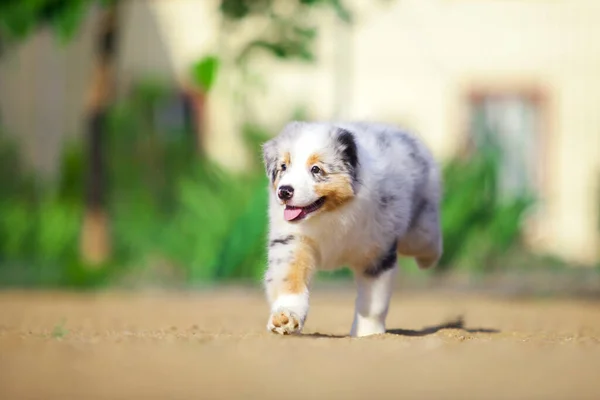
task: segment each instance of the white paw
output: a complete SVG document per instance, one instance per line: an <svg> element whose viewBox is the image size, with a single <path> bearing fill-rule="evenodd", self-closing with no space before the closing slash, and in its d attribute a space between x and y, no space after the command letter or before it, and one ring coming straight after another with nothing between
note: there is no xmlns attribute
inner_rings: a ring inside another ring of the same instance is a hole
<svg viewBox="0 0 600 400"><path fill-rule="evenodd" d="M377 318L361 318L359 315L355 320L352 327L350 335L353 337L362 337L386 333L385 322Z"/></svg>
<svg viewBox="0 0 600 400"><path fill-rule="evenodd" d="M267 329L272 332L283 335L296 334L300 333L302 329L302 324L301 320L298 315L288 310L284 309L279 309L272 313L270 317L267 325Z"/></svg>

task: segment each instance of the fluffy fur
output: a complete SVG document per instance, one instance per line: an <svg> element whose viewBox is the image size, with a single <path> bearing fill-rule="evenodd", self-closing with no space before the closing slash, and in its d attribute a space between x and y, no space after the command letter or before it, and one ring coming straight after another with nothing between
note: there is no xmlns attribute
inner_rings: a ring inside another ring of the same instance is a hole
<svg viewBox="0 0 600 400"><path fill-rule="evenodd" d="M330 270L346 266L354 271L357 287L354 321L351 330L351 336L364 336L385 332L385 322L397 265L397 253L415 258L420 268L428 268L437 262L443 251L439 217L440 181L438 169L430 153L422 143L414 137L394 127L380 124L293 122L285 127L280 134L263 145L264 162L270 183L268 267L265 276L265 288L272 309L267 326L270 331L281 334L299 333L304 325L309 307L309 288L312 275L318 269Z"/></svg>

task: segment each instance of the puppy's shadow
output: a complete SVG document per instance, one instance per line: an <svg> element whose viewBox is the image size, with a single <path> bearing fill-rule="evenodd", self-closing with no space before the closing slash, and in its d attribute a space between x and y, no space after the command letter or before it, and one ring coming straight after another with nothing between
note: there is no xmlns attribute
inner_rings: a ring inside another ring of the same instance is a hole
<svg viewBox="0 0 600 400"><path fill-rule="evenodd" d="M419 330L395 329L390 329L386 330L386 334L413 337L421 337L434 334L445 329L455 329L462 330L469 333L499 333L500 330L492 328L465 328L464 317L460 316L455 319L441 324L423 328ZM333 335L318 333L303 334L304 337L323 338L344 338L349 337L344 335Z"/></svg>
<svg viewBox="0 0 600 400"><path fill-rule="evenodd" d="M420 337L434 334L445 329L458 329L470 333L499 333L500 330L492 328L465 328L464 317L460 316L455 319L438 325L431 326L418 330L394 329L390 329L386 331L387 334L400 335L398 336Z"/></svg>

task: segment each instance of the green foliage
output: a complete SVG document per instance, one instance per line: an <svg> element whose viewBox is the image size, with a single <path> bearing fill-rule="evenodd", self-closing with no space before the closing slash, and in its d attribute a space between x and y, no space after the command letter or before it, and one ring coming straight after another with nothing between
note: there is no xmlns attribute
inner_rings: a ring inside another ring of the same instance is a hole
<svg viewBox="0 0 600 400"><path fill-rule="evenodd" d="M499 148L493 141L487 141L475 153L466 159L455 158L444 167L443 174L445 191L443 195L442 210L442 229L444 237L444 253L440 263L440 269L445 270L454 267L464 268L470 270L484 271L493 268L508 249L517 244L520 235L523 217L533 204L533 197L526 195L510 198L503 198L498 190L499 169L502 158Z"/></svg>
<svg viewBox="0 0 600 400"><path fill-rule="evenodd" d="M340 19L346 22L351 22L351 14L341 0L285 0L286 7L277 7L284 3L280 0L222 0L220 4L220 11L230 25L226 29L242 20L254 18L268 18L268 29L260 31L257 35L250 39L237 56L237 62L241 65L246 63L255 50L266 51L278 59L297 60L308 62L315 61L314 47L318 31L310 16L310 11L317 7L328 8L334 11Z"/></svg>
<svg viewBox="0 0 600 400"><path fill-rule="evenodd" d="M221 0L220 9L224 16L232 20L240 20L258 14L265 14L272 11L277 0ZM284 0L296 7L303 7L326 6L331 7L341 19L350 22L351 18L350 13L341 0Z"/></svg>
<svg viewBox="0 0 600 400"><path fill-rule="evenodd" d="M80 201L76 201L71 188L67 191L58 190L37 184L29 174L19 167L20 163L15 147L3 136L0 141L0 152L7 157L0 157L2 161L11 160L13 174L0 174L0 211L0 274L0 281L6 284L26 282L30 284L53 285L68 281L65 271L64 265L77 259L78 253L77 245L83 208ZM64 164L61 170L66 171Z"/></svg>
<svg viewBox="0 0 600 400"><path fill-rule="evenodd" d="M206 56L192 65L192 76L194 83L200 87L205 93L209 92L213 85L216 79L219 67L219 59L215 56Z"/></svg>
<svg viewBox="0 0 600 400"><path fill-rule="evenodd" d="M266 241L267 232L266 215L268 203L267 188L268 182L261 176L253 186L248 203L245 209L233 222L226 237L218 247L219 251L213 267L218 277L260 279L266 264Z"/></svg>
<svg viewBox="0 0 600 400"><path fill-rule="evenodd" d="M0 36L9 41L18 41L24 39L39 27L48 26L52 28L60 40L64 42L72 37L77 31L90 6L98 3L106 5L111 1L81 0L5 0L0 3Z"/></svg>
<svg viewBox="0 0 600 400"><path fill-rule="evenodd" d="M32 178L25 173L18 153L18 149L13 141L9 139L7 135L0 130L0 198L4 198L11 193L21 193L24 198L32 199L34 194L33 192L34 184Z"/></svg>
<svg viewBox="0 0 600 400"><path fill-rule="evenodd" d="M190 130L177 135L159 131L152 122L154 110L168 94L164 93L149 100L148 96L134 95L131 101L117 106L112 118L108 152L111 156L110 187L111 213L115 222L114 231L118 255L130 265L140 265L157 260L167 260L168 264L180 271L188 282L200 282L220 279L256 277L257 265L264 263L264 241L266 222L266 179L262 170L256 167L243 175L231 174L203 159L195 152L194 135Z"/></svg>
<svg viewBox="0 0 600 400"><path fill-rule="evenodd" d="M64 153L58 188L34 187L22 191L21 179L6 175L0 185L15 188L0 197L0 283L6 284L90 287L122 280L128 275L161 263L168 265L178 278L190 284L227 279L257 279L263 271L265 260L267 182L259 158L247 174L237 175L226 172L197 156L193 132L179 132L157 127L155 113L170 94L156 83L137 88L127 101L114 106L110 114L106 148L108 156L108 202L115 253L110 263L101 268L91 269L82 264L78 253L79 233L83 212L83 189L84 167L81 146L70 145ZM255 127L248 140L260 140L261 134ZM31 199L24 195L29 191L36 195Z"/></svg>

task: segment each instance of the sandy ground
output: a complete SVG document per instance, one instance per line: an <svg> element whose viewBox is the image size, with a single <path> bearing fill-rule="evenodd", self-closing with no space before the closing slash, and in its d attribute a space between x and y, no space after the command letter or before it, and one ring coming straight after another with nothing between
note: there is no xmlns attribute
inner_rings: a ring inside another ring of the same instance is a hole
<svg viewBox="0 0 600 400"><path fill-rule="evenodd" d="M600 303L562 300L503 300L482 296L396 293L388 320L389 334L354 340L345 336L351 325L354 293L350 290L322 290L314 293L311 312L302 337L282 337L266 332L267 307L260 291L228 288L199 293L107 293L85 294L37 292L0 292L0 399L308 399L600 399Z"/></svg>

